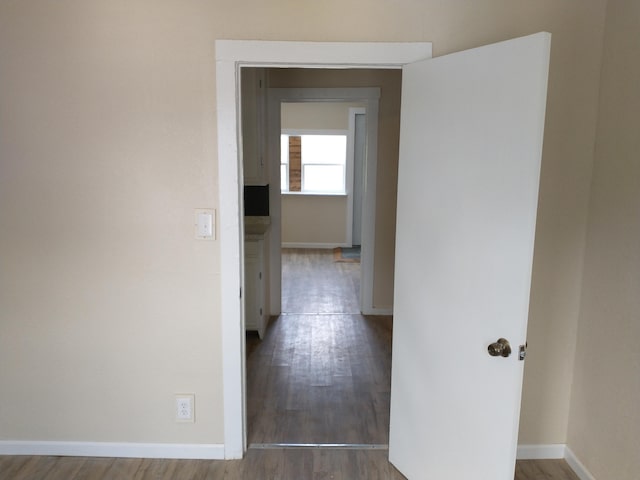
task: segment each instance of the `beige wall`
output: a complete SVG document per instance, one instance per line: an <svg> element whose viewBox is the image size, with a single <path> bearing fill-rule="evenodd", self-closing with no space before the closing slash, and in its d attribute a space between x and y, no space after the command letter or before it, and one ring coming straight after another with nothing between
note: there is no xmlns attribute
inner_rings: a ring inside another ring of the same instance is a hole
<svg viewBox="0 0 640 480"><path fill-rule="evenodd" d="M597 479L637 480L640 467L640 168L640 3L635 0L609 0L608 4L598 130L591 198L574 382L572 391L569 436L569 445Z"/></svg>
<svg viewBox="0 0 640 480"><path fill-rule="evenodd" d="M604 17L605 0L530 1L484 0L473 2L426 0L373 1L319 2L181 0L12 1L0 0L0 439L198 443L223 441L218 243L193 240L193 208L218 207L214 42L216 38L333 41L433 41L435 56L546 29L553 34L548 108L530 322L530 354L526 368L521 437L524 443L563 443L566 439L588 196L591 171ZM377 247L392 252L395 165L382 162L378 174L379 209ZM196 393L196 424L173 423L173 393ZM388 296L387 279L376 279L376 296ZM390 259L377 259L376 269L389 270ZM391 148L379 156L395 155Z"/></svg>
<svg viewBox="0 0 640 480"><path fill-rule="evenodd" d="M346 196L306 195L282 195L282 242L285 247L289 244L308 244L308 246L319 246L323 244L330 246L344 245L346 241Z"/></svg>
<svg viewBox="0 0 640 480"><path fill-rule="evenodd" d="M281 125L282 129L337 130L348 130L349 126L349 108L365 106L363 104L344 102L313 102L311 103L281 103Z"/></svg>
<svg viewBox="0 0 640 480"><path fill-rule="evenodd" d="M160 5L156 2L2 1L0 9L0 439L202 443L223 441L219 304L218 244L194 240L193 209L217 206L213 40L194 3ZM195 424L174 423L174 393L195 392L198 418Z"/></svg>

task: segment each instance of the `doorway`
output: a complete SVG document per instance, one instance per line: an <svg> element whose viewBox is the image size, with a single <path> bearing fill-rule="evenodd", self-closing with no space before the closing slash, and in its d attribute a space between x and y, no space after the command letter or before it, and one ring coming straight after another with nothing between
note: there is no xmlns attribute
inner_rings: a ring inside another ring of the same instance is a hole
<svg viewBox="0 0 640 480"><path fill-rule="evenodd" d="M420 59L431 57L431 43L419 43L365 44L361 43L329 44L285 42L233 41L216 41L218 134L219 198L220 218L219 222L220 242L222 343L223 359L224 434L225 458L242 458L246 446L245 423L245 388L244 341L244 330L242 322L242 302L238 294L242 281L240 265L241 252L240 191L237 137L238 99L238 70L241 65L255 65L326 68L344 68L348 66L355 68L400 68L405 64ZM308 58L314 58L312 66ZM222 139L235 139L230 142Z"/></svg>
<svg viewBox="0 0 640 480"><path fill-rule="evenodd" d="M376 171L377 131L380 89L369 85L383 85L387 103L399 109L401 75L399 70L324 71L320 80L316 69L278 69L266 77L266 85L275 84L268 96L267 155L271 178L270 214L272 218L270 242L273 246L270 278L282 279L282 288L269 288L283 300L272 314L277 316L262 343L253 335L247 338L247 427L249 444L298 443L329 443L386 444L388 439L391 321L390 316L372 318L360 315L362 309L360 264L334 258L334 247L351 247L354 227L353 204L362 204L353 192L358 189L365 196L364 177L366 168ZM305 160L297 169L302 170L303 180L287 169L295 170L282 151L292 156L288 139L301 136L303 148L305 138L324 135L348 137L347 159L342 169L343 185L318 191L318 182L310 181L311 190L306 191ZM395 146L400 128L396 118L388 121L381 144ZM358 239L366 251L372 251L374 237L371 233L368 238ZM280 254L280 246L298 248ZM358 230L371 231L374 223ZM375 185L375 175L370 175L369 181ZM356 166L356 153L362 161ZM371 197L375 200L375 191L369 191ZM370 262L363 266L372 271ZM360 134L356 143L356 127ZM272 240L280 233L280 241ZM324 83L332 88L318 87ZM372 117L367 123L364 115Z"/></svg>
<svg viewBox="0 0 640 480"><path fill-rule="evenodd" d="M273 320L264 338L260 341L255 334L247 334L247 421L248 443L251 448L278 445L366 445L368 449L388 445L391 357L391 316L362 316L358 310L358 264L335 258L332 249L283 249L283 313Z"/></svg>
<svg viewBox="0 0 640 480"><path fill-rule="evenodd" d="M267 153L270 176L276 188L270 188L269 199L272 226L270 236L269 267L270 315L280 314L281 290L281 278L280 249L283 243L282 234L282 200L279 186L281 175L281 151L279 139L282 132L281 105L287 103L309 104L356 103L362 105L367 113L366 132L366 157L367 161L362 199L362 218L361 225L363 242L361 255L360 310L367 314L389 314L391 310L381 308L374 303L374 277L376 214L376 197L378 160L379 101L381 89L369 86L380 80L376 74L381 70L319 70L300 68L279 68L268 70L270 83L267 104L268 119L267 124ZM352 187L353 169L347 171L347 184L346 207L347 217L344 225L346 233L339 246L351 246L353 194ZM399 110L400 77L397 70L397 93Z"/></svg>

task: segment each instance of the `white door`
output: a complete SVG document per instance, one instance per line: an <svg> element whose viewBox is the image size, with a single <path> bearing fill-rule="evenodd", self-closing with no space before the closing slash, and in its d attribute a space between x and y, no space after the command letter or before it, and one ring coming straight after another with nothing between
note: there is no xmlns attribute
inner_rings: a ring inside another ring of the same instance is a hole
<svg viewBox="0 0 640 480"><path fill-rule="evenodd" d="M412 64L404 68L398 195L390 439L389 460L410 479L487 480L513 480L518 430L523 364L518 357L518 345L525 345L546 97L550 34L542 33ZM514 352L508 357L491 357L487 347L502 336L509 341Z"/></svg>

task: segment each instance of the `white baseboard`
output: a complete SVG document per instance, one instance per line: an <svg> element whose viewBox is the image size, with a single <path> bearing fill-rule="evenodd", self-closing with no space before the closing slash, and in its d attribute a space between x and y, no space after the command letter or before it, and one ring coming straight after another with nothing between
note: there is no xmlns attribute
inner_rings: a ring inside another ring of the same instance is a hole
<svg viewBox="0 0 640 480"><path fill-rule="evenodd" d="M569 447L566 447L565 458L566 462L581 480L596 480L594 476L590 473Z"/></svg>
<svg viewBox="0 0 640 480"><path fill-rule="evenodd" d="M286 242L281 243L282 248L289 248L312 249L333 249L338 247L347 248L351 247L351 245L344 243L304 243Z"/></svg>
<svg viewBox="0 0 640 480"><path fill-rule="evenodd" d="M223 444L184 444L85 442L31 441L0 441L0 455L69 456L104 457L137 458L203 459L208 460L221 460L225 458L225 449ZM517 458L521 460L546 459L557 459L564 458L572 469L581 480L597 480L593 476L576 456L570 448L563 444L550 444L546 445L518 445Z"/></svg>
<svg viewBox="0 0 640 480"><path fill-rule="evenodd" d="M580 461L569 447L564 444L545 444L541 445L518 445L517 454L517 460L524 460L553 459L564 459L571 468L581 480L596 480L595 478Z"/></svg>
<svg viewBox="0 0 640 480"><path fill-rule="evenodd" d="M62 456L112 457L135 458L155 458L220 460L225 458L225 449L223 444L191 444L135 443L85 442L30 441L0 441L0 455L29 455Z"/></svg>
<svg viewBox="0 0 640 480"><path fill-rule="evenodd" d="M565 458L566 444L543 444L541 445L518 445L517 452L517 459L522 460L553 459L561 459Z"/></svg>

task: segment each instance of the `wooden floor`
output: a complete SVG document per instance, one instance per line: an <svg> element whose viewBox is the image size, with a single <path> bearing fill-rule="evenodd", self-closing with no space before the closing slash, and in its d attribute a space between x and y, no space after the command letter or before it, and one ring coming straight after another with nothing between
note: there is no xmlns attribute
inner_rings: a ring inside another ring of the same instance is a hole
<svg viewBox="0 0 640 480"><path fill-rule="evenodd" d="M263 342L251 337L247 365L247 419L249 444L283 443L388 444L391 356L391 317L366 317L358 313L359 264L335 262L332 250L284 250L283 255L283 315L272 321Z"/></svg>
<svg viewBox="0 0 640 480"><path fill-rule="evenodd" d="M360 315L324 314L326 315L283 315L274 322L264 340L255 349L247 360L247 418L249 443L323 443L388 444L390 397L391 317L364 317Z"/></svg>
<svg viewBox="0 0 640 480"><path fill-rule="evenodd" d="M360 264L336 262L332 250L308 249L282 249L282 312L289 314L294 313L313 315L325 313L360 314L359 298Z"/></svg>
<svg viewBox="0 0 640 480"><path fill-rule="evenodd" d="M0 480L196 480L390 480L402 480L406 479L387 461L387 451L337 450L317 450L276 449L272 450L249 450L243 460L225 461L139 459L69 457L0 456ZM515 480L579 480L563 460L533 460L517 462Z"/></svg>
<svg viewBox="0 0 640 480"><path fill-rule="evenodd" d="M389 398L391 347L391 317L365 317L358 314L358 290L359 268L357 264L333 262L332 252L316 251L306 254L288 249L283 255L283 315L272 323L263 342L250 335L247 345L248 433L250 443L345 443L388 444ZM388 450L308 448L257 448L253 447L238 461L170 460L65 457L0 456L0 480L110 480L144 479L306 480L401 480L405 478L387 460ZM515 480L578 480L563 460L518 461Z"/></svg>

